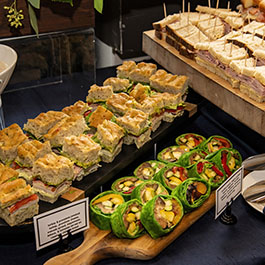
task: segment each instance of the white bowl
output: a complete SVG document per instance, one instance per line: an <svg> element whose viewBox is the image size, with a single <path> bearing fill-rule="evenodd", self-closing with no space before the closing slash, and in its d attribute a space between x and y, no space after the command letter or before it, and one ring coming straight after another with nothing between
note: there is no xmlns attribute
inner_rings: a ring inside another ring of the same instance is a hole
<svg viewBox="0 0 265 265"><path fill-rule="evenodd" d="M17 53L10 47L6 45L0 44L0 61L6 64L7 68L1 72L0 73L0 95L2 94L10 79L15 67L17 60Z"/></svg>

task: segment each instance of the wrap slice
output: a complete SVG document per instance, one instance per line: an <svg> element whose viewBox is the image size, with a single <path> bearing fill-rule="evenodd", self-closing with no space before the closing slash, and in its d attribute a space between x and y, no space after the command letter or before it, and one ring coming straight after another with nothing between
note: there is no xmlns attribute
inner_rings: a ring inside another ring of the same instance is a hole
<svg viewBox="0 0 265 265"><path fill-rule="evenodd" d="M111 229L110 218L111 216L116 210L120 204L124 203L124 199L120 193L110 190L106 191L99 194L90 201L90 218L93 223L94 224L100 229L105 230L109 230Z"/></svg>
<svg viewBox="0 0 265 265"><path fill-rule="evenodd" d="M180 200L184 208L185 212L188 212L193 210L197 208L202 205L205 200L209 197L211 190L211 188L207 181L202 179L193 178L189 178L179 185L172 191L172 195L178 197Z"/></svg>
<svg viewBox="0 0 265 265"><path fill-rule="evenodd" d="M120 238L137 238L144 234L144 228L142 224L141 225L140 217L142 209L142 205L137 199L133 199L126 202L119 206L116 211L112 214L111 219L111 224L112 230L115 235Z"/></svg>
<svg viewBox="0 0 265 265"><path fill-rule="evenodd" d="M189 174L188 172L189 177L196 178L200 178L206 180L210 185L212 189L216 189L217 188L226 180L226 175L222 167L217 166L216 164L206 160L203 160L198 162L189 169Z"/></svg>
<svg viewBox="0 0 265 265"><path fill-rule="evenodd" d="M162 194L164 195L168 195L168 191L166 189L160 182L152 180L148 181L146 181L135 188L132 192L131 197L132 199L136 198L137 199L143 204L147 203L150 200L157 195Z"/></svg>
<svg viewBox="0 0 265 265"><path fill-rule="evenodd" d="M179 159L181 155L189 151L189 149L188 147L183 145L184 146L170 146L166 148L165 148L160 152L158 153L157 158L158 160L163 162L166 163L176 163Z"/></svg>
<svg viewBox="0 0 265 265"><path fill-rule="evenodd" d="M198 134L192 133L185 133L183 134L182 134L175 139L176 144L179 145L184 145L190 148L191 149L197 148L207 139L203 136Z"/></svg>
<svg viewBox="0 0 265 265"><path fill-rule="evenodd" d="M177 165L168 165L167 167L163 168L160 172L160 173L155 176L155 180L159 181L162 185L166 187L169 192L171 193L173 189L174 189L185 180L188 178L188 170L184 167Z"/></svg>
<svg viewBox="0 0 265 265"><path fill-rule="evenodd" d="M143 183L144 181L134 176L127 176L118 179L114 181L111 187L112 190L117 192L121 193L125 200L126 201L130 200L131 198L131 194L134 188L139 185Z"/></svg>
<svg viewBox="0 0 265 265"><path fill-rule="evenodd" d="M165 235L170 232L175 228L182 218L184 213L182 204L178 198L171 195L157 195L143 206L140 219L143 225L152 238L157 238L161 236Z"/></svg>
<svg viewBox="0 0 265 265"><path fill-rule="evenodd" d="M181 156L178 161L178 164L184 167L188 167L191 166L199 161L203 159L207 156L207 153L204 151L200 149L195 149L181 155Z"/></svg>
<svg viewBox="0 0 265 265"><path fill-rule="evenodd" d="M208 153L212 153L221 149L222 148L232 148L233 146L230 140L222 136L216 135L214 135L210 137L203 143L202 148L203 149Z"/></svg>
<svg viewBox="0 0 265 265"><path fill-rule="evenodd" d="M155 160L151 160L144 162L137 167L134 171L134 175L139 178L145 180L150 180L154 178L154 176L160 172L160 170L166 166L166 164L162 162Z"/></svg>
<svg viewBox="0 0 265 265"><path fill-rule="evenodd" d="M220 168L222 168L225 173L227 177L231 176L237 169L241 167L242 163L242 159L241 155L236 149L232 148L224 148L212 154L210 154L205 158L208 160L214 163Z"/></svg>

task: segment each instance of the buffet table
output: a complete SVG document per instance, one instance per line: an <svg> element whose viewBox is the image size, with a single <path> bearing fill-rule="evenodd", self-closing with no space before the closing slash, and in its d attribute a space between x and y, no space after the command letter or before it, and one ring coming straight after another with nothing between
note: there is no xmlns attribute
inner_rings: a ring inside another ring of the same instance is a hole
<svg viewBox="0 0 265 265"><path fill-rule="evenodd" d="M150 260L146 261L115 258L100 261L96 264L199 264L264 264L265 260L264 249L265 245L263 241L265 236L264 223L265 219L263 215L253 209L244 201L243 197L239 196L232 206L232 213L238 217L237 225L227 226L214 219L214 207L210 210L157 256ZM178 128L165 137L157 147L159 152L164 145L168 146L174 142L175 137L184 132L192 132L200 134L206 137L216 134L229 138L237 149L242 155L243 159L255 154L263 153L265 149L264 137L252 130L218 108L192 90L190 89L187 101L198 105L198 112L190 118ZM22 127L27 118L36 116L40 112L52 109L59 110L65 106L72 104L79 99L84 100L88 87L94 83L89 76L78 75L66 76L61 84L35 88L3 94L3 104L6 126L16 122ZM19 233L16 238L0 237L1 244L0 246L1 264L41 264L58 254L58 244L36 252L33 233ZM106 78L115 75L115 68L108 68L97 71L97 84L102 84ZM69 246L75 248L82 243L83 238L82 234L76 234ZM130 174L130 166L119 174ZM103 190L108 189L110 184L108 182L103 185ZM145 157L152 158L153 154L149 152Z"/></svg>

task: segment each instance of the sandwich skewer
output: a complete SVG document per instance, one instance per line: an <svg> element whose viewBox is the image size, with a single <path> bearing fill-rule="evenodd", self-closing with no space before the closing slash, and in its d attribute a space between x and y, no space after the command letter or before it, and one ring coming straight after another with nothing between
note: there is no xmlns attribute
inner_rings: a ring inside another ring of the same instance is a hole
<svg viewBox="0 0 265 265"><path fill-rule="evenodd" d="M185 11L185 0L182 0L182 13L186 12Z"/></svg>
<svg viewBox="0 0 265 265"><path fill-rule="evenodd" d="M164 2L163 5L164 16L166 19L167 15L166 6Z"/></svg>
<svg viewBox="0 0 265 265"><path fill-rule="evenodd" d="M255 30L254 28L252 35L252 41L254 41L255 31Z"/></svg>
<svg viewBox="0 0 265 265"><path fill-rule="evenodd" d="M217 0L216 5L216 9L218 9L219 5L219 0Z"/></svg>
<svg viewBox="0 0 265 265"><path fill-rule="evenodd" d="M230 1L228 1L227 6L228 11L230 8Z"/></svg>
<svg viewBox="0 0 265 265"><path fill-rule="evenodd" d="M208 0L208 7L211 8L211 5L210 0Z"/></svg>
<svg viewBox="0 0 265 265"><path fill-rule="evenodd" d="M245 68L247 66L246 63L247 65L247 60L248 48L246 49L245 60L244 64Z"/></svg>
<svg viewBox="0 0 265 265"><path fill-rule="evenodd" d="M230 48L229 57L233 56L232 55L233 43L233 42L232 40Z"/></svg>

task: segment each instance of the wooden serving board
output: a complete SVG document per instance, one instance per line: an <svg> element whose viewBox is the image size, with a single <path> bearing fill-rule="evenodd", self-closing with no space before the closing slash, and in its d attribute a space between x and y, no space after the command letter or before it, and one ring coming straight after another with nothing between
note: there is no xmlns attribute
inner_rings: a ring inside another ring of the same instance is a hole
<svg viewBox="0 0 265 265"><path fill-rule="evenodd" d="M157 239L153 239L147 234L146 234L139 238L135 239L119 239L110 231L100 230L90 222L90 228L84 232L84 241L79 247L72 251L52 258L45 263L45 265L78 265L85 264L90 265L95 263L100 260L112 257L123 257L133 259L146 260L154 258L157 255L172 242L186 230L203 215L215 205L215 192L212 192L209 198L204 203L202 206L190 213L184 215L183 219L173 231L167 235Z"/></svg>
<svg viewBox="0 0 265 265"><path fill-rule="evenodd" d="M251 99L246 95L240 92L239 89L235 89L225 80L201 66L194 61L183 56L173 47L164 41L157 38L152 30L143 32L143 51L150 56L167 70L175 74L182 74L187 75L190 79L190 85L195 91L226 112L261 135L265 137L265 103L259 103Z"/></svg>

